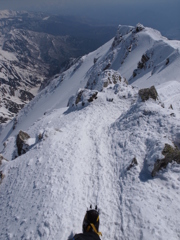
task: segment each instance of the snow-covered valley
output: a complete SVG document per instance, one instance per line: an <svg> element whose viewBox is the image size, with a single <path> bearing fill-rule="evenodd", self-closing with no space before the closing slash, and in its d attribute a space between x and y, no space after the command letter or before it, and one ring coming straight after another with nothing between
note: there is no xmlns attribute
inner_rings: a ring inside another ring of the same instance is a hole
<svg viewBox="0 0 180 240"><path fill-rule="evenodd" d="M1 161L0 171L1 175L0 194L0 239L66 239L73 233L82 232L82 222L86 209L91 204L98 205L100 212L100 230L103 234L102 239L130 240L135 239L180 239L179 219L180 215L180 164L174 158L166 167L152 174L158 159L164 159L165 146L180 147L180 68L179 41L170 41L162 37L159 32L139 25L135 27L120 26L114 39L95 51L83 57L68 70L56 78L25 107L13 121L1 128ZM16 141L17 135L21 129L30 135L26 142L26 153L18 156ZM141 100L139 89L155 85L158 95L157 99Z"/></svg>

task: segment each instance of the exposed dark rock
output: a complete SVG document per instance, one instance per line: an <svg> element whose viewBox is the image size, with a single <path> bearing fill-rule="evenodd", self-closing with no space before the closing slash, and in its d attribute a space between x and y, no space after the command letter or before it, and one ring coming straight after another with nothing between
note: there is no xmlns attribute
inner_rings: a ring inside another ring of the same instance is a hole
<svg viewBox="0 0 180 240"><path fill-rule="evenodd" d="M4 156L0 154L0 165L1 165L3 160L8 162L8 160L7 159L3 157ZM4 145L4 144L3 143L3 145Z"/></svg>
<svg viewBox="0 0 180 240"><path fill-rule="evenodd" d="M97 99L97 96L98 92L94 92L96 93L92 94L93 95L89 97L91 98L88 99L88 102L92 102L93 100Z"/></svg>
<svg viewBox="0 0 180 240"><path fill-rule="evenodd" d="M98 58L94 58L93 63L94 61L94 64L97 62Z"/></svg>
<svg viewBox="0 0 180 240"><path fill-rule="evenodd" d="M0 155L0 166L2 163L3 157L4 156Z"/></svg>
<svg viewBox="0 0 180 240"><path fill-rule="evenodd" d="M172 161L176 161L179 165L180 163L180 151L176 146L175 148L169 145L170 144L165 144L165 146L162 152L162 153L165 157L163 159L159 160L159 159L155 162L153 172L152 170L151 176L154 177L158 171L162 169L162 168L166 168L168 164L168 163L172 163Z"/></svg>
<svg viewBox="0 0 180 240"><path fill-rule="evenodd" d="M20 91L20 95L21 93L20 98L21 100L26 101L31 101L34 97L34 95L27 91L21 90Z"/></svg>
<svg viewBox="0 0 180 240"><path fill-rule="evenodd" d="M161 103L161 107L164 108L165 108L165 107L164 103Z"/></svg>
<svg viewBox="0 0 180 240"><path fill-rule="evenodd" d="M1 170L0 173L0 184L1 184L3 179L4 179L5 176Z"/></svg>
<svg viewBox="0 0 180 240"><path fill-rule="evenodd" d="M26 142L26 139L27 141L30 137L26 132L20 131L19 130L19 134L18 134L16 139L16 143L18 150L18 154L19 156L25 153L29 150L29 146Z"/></svg>
<svg viewBox="0 0 180 240"><path fill-rule="evenodd" d="M68 107L71 107L79 105L80 107L79 102L83 106L87 105L94 100L97 99L98 91L96 90L80 89L77 94L76 96L72 96L69 100L68 103Z"/></svg>
<svg viewBox="0 0 180 240"><path fill-rule="evenodd" d="M112 98L107 98L105 99L109 102L113 102L114 99Z"/></svg>
<svg viewBox="0 0 180 240"><path fill-rule="evenodd" d="M175 117L176 117L175 113L171 113L170 116Z"/></svg>
<svg viewBox="0 0 180 240"><path fill-rule="evenodd" d="M13 120L13 131L16 127L17 123L17 119L16 116Z"/></svg>
<svg viewBox="0 0 180 240"><path fill-rule="evenodd" d="M169 63L169 58L167 58L166 61L166 65L170 64Z"/></svg>
<svg viewBox="0 0 180 240"><path fill-rule="evenodd" d="M150 58L146 55L148 54L143 54L141 60L143 63L147 62L149 59Z"/></svg>
<svg viewBox="0 0 180 240"><path fill-rule="evenodd" d="M24 104L18 104L12 101L5 98L3 99L4 101L5 107L11 112L17 114L21 108L22 109L24 106Z"/></svg>
<svg viewBox="0 0 180 240"><path fill-rule="evenodd" d="M42 140L43 138L43 133L39 133L38 138L38 140Z"/></svg>
<svg viewBox="0 0 180 240"><path fill-rule="evenodd" d="M109 86L109 84L116 84L123 81L125 83L128 85L128 83L126 79L121 77L120 75L115 72L113 74L109 71L108 70L105 72L107 76L104 81L103 83L103 87L105 88Z"/></svg>
<svg viewBox="0 0 180 240"><path fill-rule="evenodd" d="M9 90L10 90L10 94L11 96L15 96L15 89L12 87L10 87Z"/></svg>
<svg viewBox="0 0 180 240"><path fill-rule="evenodd" d="M111 64L109 63L104 67L103 71L104 71L110 68Z"/></svg>
<svg viewBox="0 0 180 240"><path fill-rule="evenodd" d="M173 111L173 107L172 104L170 104L169 109L172 109Z"/></svg>
<svg viewBox="0 0 180 240"><path fill-rule="evenodd" d="M153 86L150 88L140 89L139 92L139 96L141 97L142 101L146 101L150 98L155 99L153 100L157 100L158 96L158 94L155 87Z"/></svg>
<svg viewBox="0 0 180 240"><path fill-rule="evenodd" d="M112 80L114 84L117 84L119 80L121 83L121 79L122 79L120 75L113 74L112 76Z"/></svg>
<svg viewBox="0 0 180 240"><path fill-rule="evenodd" d="M137 76L137 70L136 68L133 72L133 78Z"/></svg>
<svg viewBox="0 0 180 240"><path fill-rule="evenodd" d="M5 161L9 161L3 157L4 156L0 154L0 165L1 165L3 160Z"/></svg>
<svg viewBox="0 0 180 240"><path fill-rule="evenodd" d="M146 55L148 54L143 54L141 60L138 64L138 69L141 69L146 68L146 63L149 59L150 58Z"/></svg>
<svg viewBox="0 0 180 240"><path fill-rule="evenodd" d="M84 90L80 90L82 91L79 91L77 96L76 99L75 104L77 105L81 100L82 95Z"/></svg>
<svg viewBox="0 0 180 240"><path fill-rule="evenodd" d="M137 159L134 157L130 165L128 166L127 171L128 171L133 167L137 165L138 165Z"/></svg>
<svg viewBox="0 0 180 240"><path fill-rule="evenodd" d="M139 22L136 26L136 32L139 32L143 30L144 28L145 27L141 24Z"/></svg>
<svg viewBox="0 0 180 240"><path fill-rule="evenodd" d="M0 123L6 123L9 119L6 117L4 117L0 116Z"/></svg>
<svg viewBox="0 0 180 240"><path fill-rule="evenodd" d="M112 82L106 81L103 83L103 87L105 88L109 86L108 85Z"/></svg>

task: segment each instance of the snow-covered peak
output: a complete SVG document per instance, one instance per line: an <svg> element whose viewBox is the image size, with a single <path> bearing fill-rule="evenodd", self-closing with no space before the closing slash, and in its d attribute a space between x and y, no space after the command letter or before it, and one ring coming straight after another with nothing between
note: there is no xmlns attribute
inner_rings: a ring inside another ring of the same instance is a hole
<svg viewBox="0 0 180 240"><path fill-rule="evenodd" d="M160 84L169 80L174 80L179 81L179 68L174 67L180 65L180 41L173 41L169 40L161 35L160 32L154 29L146 27L138 23L135 27L127 26L119 26L117 33L113 41L110 49L105 53L107 54L97 60L96 63L91 72L92 75L94 70L96 72L100 72L106 69L112 69L117 71L131 83L134 85L142 87L147 86L156 85Z"/></svg>

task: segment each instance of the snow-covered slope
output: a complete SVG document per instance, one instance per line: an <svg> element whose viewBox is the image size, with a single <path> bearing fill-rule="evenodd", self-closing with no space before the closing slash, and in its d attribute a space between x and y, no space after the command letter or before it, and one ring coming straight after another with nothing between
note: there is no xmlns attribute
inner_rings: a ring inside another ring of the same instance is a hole
<svg viewBox="0 0 180 240"><path fill-rule="evenodd" d="M0 123L6 123L13 119L22 108L41 90L50 82L54 75L65 69L77 58L93 50L105 42L113 36L114 28L110 29L110 27L94 27L84 23L85 22L80 22L76 19L43 13L37 13L21 11L11 11L5 10L0 12ZM87 40L90 35L91 39Z"/></svg>
<svg viewBox="0 0 180 240"><path fill-rule="evenodd" d="M180 57L180 41L171 41L161 36L160 32L156 30L150 28L146 28L139 23L136 27L120 26L115 37L111 47L106 55L99 59L94 67L95 75L97 71L109 68L120 72L131 84L142 87L161 84L169 79L170 80L180 81L179 75Z"/></svg>
<svg viewBox="0 0 180 240"><path fill-rule="evenodd" d="M179 218L180 214L179 198L180 180L180 165L173 161L164 169L160 171L152 178L152 173L156 160L165 158L162 153L165 144L180 147L180 127L179 123L180 113L180 83L174 74L179 72L179 42L171 42L163 38L157 31L139 26L135 27L120 27L116 37L94 52L87 55L82 58L68 70L54 80L20 112L17 118L1 130L1 160L0 173L1 178L0 191L0 239L66 239L73 233L81 232L81 224L87 207L91 204L97 204L100 209L100 229L103 235L102 239L166 239L176 240L180 238ZM156 83L156 87L159 94L158 100L149 99L143 103L138 93L139 88L135 86L136 83L142 87ZM148 54L151 49L155 50L158 42L161 46L168 46L169 52L163 52L163 58L158 57L159 52L155 51L142 68L138 68L136 77L130 78L144 54ZM29 147L29 151L19 157L17 153L16 136L20 130L26 131L30 136L26 143ZM125 47L121 46L122 42L127 43L133 35L137 41L125 55ZM152 70L157 65L147 84L148 69ZM171 69L174 73L166 75L167 68ZM148 66L150 58L153 62L149 69ZM127 85L127 81L133 82L133 86ZM169 57L169 63L163 62ZM126 80L121 72L125 74Z"/></svg>

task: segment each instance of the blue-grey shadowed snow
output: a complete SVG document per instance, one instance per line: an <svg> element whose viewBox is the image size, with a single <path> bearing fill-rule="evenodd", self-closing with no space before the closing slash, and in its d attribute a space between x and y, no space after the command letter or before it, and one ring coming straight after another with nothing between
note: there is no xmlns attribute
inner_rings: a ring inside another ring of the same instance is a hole
<svg viewBox="0 0 180 240"><path fill-rule="evenodd" d="M142 169L141 170L139 175L139 179L143 182L146 182L150 180L154 180L153 179L151 175L151 173L148 168L148 164L147 159L145 159L143 165Z"/></svg>

